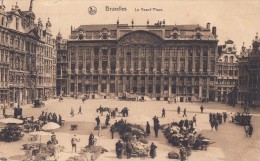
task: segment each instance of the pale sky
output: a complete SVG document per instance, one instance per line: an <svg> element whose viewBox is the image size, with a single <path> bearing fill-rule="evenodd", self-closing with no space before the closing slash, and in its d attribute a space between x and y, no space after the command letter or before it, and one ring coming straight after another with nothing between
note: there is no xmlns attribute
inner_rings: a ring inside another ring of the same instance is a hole
<svg viewBox="0 0 260 161"><path fill-rule="evenodd" d="M53 35L56 36L59 31L59 29L65 39L69 37L71 24L76 28L80 25L89 24L116 24L117 19L119 16L120 23L127 23L130 25L133 18L136 25L146 25L147 20L149 20L151 25L159 20L165 19L167 25L198 24L206 28L206 23L210 21L211 27L216 25L219 42L219 45L223 44L228 38L233 39L240 51L240 48L244 41L247 47L251 45L257 31L260 37L260 0L163 0L131 0L133 1L127 0L114 1L108 0L34 0L33 10L36 15L36 19L41 18L45 24L49 16L52 24ZM12 5L18 2L18 6L23 10L28 10L29 6L30 0L3 0L7 10L10 10ZM105 11L105 6L114 7L126 7L128 11ZM156 8L164 10L162 11L135 11L135 9L148 8ZM88 10L89 6L95 6L98 12L94 15L89 15Z"/></svg>

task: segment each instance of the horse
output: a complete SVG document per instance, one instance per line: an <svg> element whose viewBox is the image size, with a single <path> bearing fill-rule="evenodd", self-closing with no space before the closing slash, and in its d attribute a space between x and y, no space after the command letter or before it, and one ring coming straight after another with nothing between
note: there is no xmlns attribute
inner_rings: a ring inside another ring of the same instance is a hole
<svg viewBox="0 0 260 161"><path fill-rule="evenodd" d="M123 117L127 117L128 115L128 111L130 110L126 107L125 107L121 110L122 111L117 113L124 115L123 116Z"/></svg>
<svg viewBox="0 0 260 161"><path fill-rule="evenodd" d="M104 114L102 113L107 111L109 114L110 116L111 110L109 107L103 107L101 106L97 109L96 110L97 113L99 111L102 116Z"/></svg>

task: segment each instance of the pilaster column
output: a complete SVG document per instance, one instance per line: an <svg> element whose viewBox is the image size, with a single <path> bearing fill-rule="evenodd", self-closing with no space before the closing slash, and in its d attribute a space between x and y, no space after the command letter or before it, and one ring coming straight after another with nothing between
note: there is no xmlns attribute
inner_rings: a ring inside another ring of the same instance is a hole
<svg viewBox="0 0 260 161"><path fill-rule="evenodd" d="M119 58L119 54L121 54L120 51L121 53L120 48L120 46L117 46L116 60L116 73L119 74L120 65ZM117 80L118 80L118 79L117 78ZM117 82L117 84L118 84L118 83Z"/></svg>
<svg viewBox="0 0 260 161"><path fill-rule="evenodd" d="M111 64L111 49L109 46L108 51L108 58L107 62L108 60L107 69L107 70L110 75L111 66L110 62Z"/></svg>
<svg viewBox="0 0 260 161"><path fill-rule="evenodd" d="M130 75L130 93L133 93L133 75Z"/></svg>
<svg viewBox="0 0 260 161"><path fill-rule="evenodd" d="M118 77L120 76L116 75L115 78L115 93L117 97L118 95L118 87L119 89L118 81Z"/></svg>
<svg viewBox="0 0 260 161"><path fill-rule="evenodd" d="M169 76L169 80L168 89L168 95L170 99L172 96L172 87L171 89L172 83L172 78L173 77Z"/></svg>
<svg viewBox="0 0 260 161"><path fill-rule="evenodd" d="M164 97L164 78L165 77L161 76L160 85L160 97Z"/></svg>
<svg viewBox="0 0 260 161"><path fill-rule="evenodd" d="M173 58L172 54L172 50L170 48L170 51L169 60L170 58L169 63L169 72L172 73L173 69L173 63L172 58Z"/></svg>
<svg viewBox="0 0 260 161"><path fill-rule="evenodd" d="M98 59L99 57L99 64L98 71L101 72L102 70L102 56L103 54L100 50L99 48Z"/></svg>
<svg viewBox="0 0 260 161"><path fill-rule="evenodd" d="M110 93L110 75L107 75L107 81L106 81L107 83L106 87L107 85L107 95L111 94Z"/></svg>
<svg viewBox="0 0 260 161"><path fill-rule="evenodd" d="M154 75L153 78L153 97L156 97L156 75Z"/></svg>
<svg viewBox="0 0 260 161"><path fill-rule="evenodd" d="M138 90L137 88L137 93L140 94L141 92L141 85L140 87L141 76L139 75L137 75L137 86Z"/></svg>
<svg viewBox="0 0 260 161"><path fill-rule="evenodd" d="M149 94L148 93L148 75L145 75L145 95Z"/></svg>
<svg viewBox="0 0 260 161"><path fill-rule="evenodd" d="M124 74L123 79L123 93L126 92L126 76Z"/></svg>
<svg viewBox="0 0 260 161"><path fill-rule="evenodd" d="M162 47L161 50L162 48L161 61L161 70L162 74L164 74L165 68L164 60L165 58L165 48L163 45Z"/></svg>
<svg viewBox="0 0 260 161"><path fill-rule="evenodd" d="M92 47L90 55L90 64L91 62L90 72L93 73L94 69L94 47Z"/></svg>
<svg viewBox="0 0 260 161"><path fill-rule="evenodd" d="M203 78L201 76L199 79L199 98L202 98L202 90L203 82Z"/></svg>
<svg viewBox="0 0 260 161"><path fill-rule="evenodd" d="M200 72L203 72L203 52L204 48L202 47L201 47L200 60Z"/></svg>

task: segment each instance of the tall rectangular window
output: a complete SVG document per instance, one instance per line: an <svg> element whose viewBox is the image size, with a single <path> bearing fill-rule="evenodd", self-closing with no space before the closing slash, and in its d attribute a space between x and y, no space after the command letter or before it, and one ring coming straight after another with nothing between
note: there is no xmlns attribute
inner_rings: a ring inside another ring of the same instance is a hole
<svg viewBox="0 0 260 161"><path fill-rule="evenodd" d="M86 47L86 60L90 60L91 54L91 47Z"/></svg>
<svg viewBox="0 0 260 161"><path fill-rule="evenodd" d="M83 47L79 47L78 54L78 58L79 60L83 60Z"/></svg>

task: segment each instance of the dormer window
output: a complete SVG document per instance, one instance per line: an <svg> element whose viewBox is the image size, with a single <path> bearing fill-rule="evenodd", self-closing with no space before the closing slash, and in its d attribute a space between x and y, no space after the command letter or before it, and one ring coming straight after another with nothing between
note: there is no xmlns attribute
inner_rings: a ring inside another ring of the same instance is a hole
<svg viewBox="0 0 260 161"><path fill-rule="evenodd" d="M82 28L81 27L78 31L78 37L80 40L84 39L84 32Z"/></svg>
<svg viewBox="0 0 260 161"><path fill-rule="evenodd" d="M196 40L200 40L201 38L201 34L200 33L196 33L195 38Z"/></svg>
<svg viewBox="0 0 260 161"><path fill-rule="evenodd" d="M107 28L103 28L100 32L101 39L103 40L107 40L109 38L110 32Z"/></svg>
<svg viewBox="0 0 260 161"><path fill-rule="evenodd" d="M179 38L180 34L180 32L178 28L176 27L175 26L172 30L171 35L172 39L177 40Z"/></svg>

